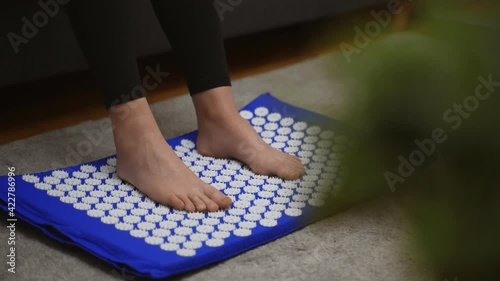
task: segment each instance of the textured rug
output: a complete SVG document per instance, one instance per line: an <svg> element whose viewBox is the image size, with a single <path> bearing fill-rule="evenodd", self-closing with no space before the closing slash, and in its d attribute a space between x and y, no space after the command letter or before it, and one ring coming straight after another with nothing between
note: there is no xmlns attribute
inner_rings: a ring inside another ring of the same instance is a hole
<svg viewBox="0 0 500 281"><path fill-rule="evenodd" d="M265 245L248 251L229 259L190 273L177 276L173 279L192 280L370 280L433 280L424 269L416 269L415 260L405 246L410 242L407 228L403 227L405 219L397 202L385 199L356 207L308 226ZM336 118L343 109L343 102L356 82L354 78L345 76L345 58L341 55L329 55L263 74L234 81L233 87L237 104L241 107L257 97L260 93L268 91L283 101ZM111 132L101 130L110 119L106 118L47 133L0 146L0 175L7 175L7 166L15 166L18 174L35 173L49 169L56 169L92 161L114 154L114 149ZM117 269L76 247L58 243L37 229L19 220L16 227L17 274L8 273L5 261L0 273L0 280L141 280ZM194 110L188 95L151 105L165 138L169 139L197 129ZM93 144L91 151L84 155L74 153L82 142L89 141L88 135L99 130L103 133ZM9 233L5 227L0 229L0 241L8 241ZM0 253L7 253L9 247L6 242L1 242ZM2 221L8 219L2 211Z"/></svg>

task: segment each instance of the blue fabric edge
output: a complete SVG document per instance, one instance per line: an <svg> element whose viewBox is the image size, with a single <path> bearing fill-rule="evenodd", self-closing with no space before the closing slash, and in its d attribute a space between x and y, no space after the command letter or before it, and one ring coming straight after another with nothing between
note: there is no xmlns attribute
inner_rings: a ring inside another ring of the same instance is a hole
<svg viewBox="0 0 500 281"><path fill-rule="evenodd" d="M175 269L168 272L164 271L151 272L147 273L134 271L127 268L123 268L121 264L115 262L104 256L94 252L71 240L70 236L62 237L58 234L53 233L45 227L23 215L17 214L18 217L40 229L46 234L60 242L76 246L105 261L111 264L116 268L134 275L153 278L163 278L193 270L237 255L248 250L277 239L330 215L327 211L322 212L315 212L314 216L306 213L299 217L293 218L291 222L274 227L271 235L262 239L262 236L254 237L245 237L246 241L245 245L239 247L234 251L223 254L214 255L213 259L205 261L199 261L191 266L187 265L182 268ZM324 127L329 128L335 127L336 130L346 130L352 132L350 129L335 119L329 118L317 113L288 104L276 98L269 93L264 93L245 106L242 110L258 107L256 104L263 103L272 108L277 106L277 111L281 112L283 116L292 117L300 114L301 120ZM169 141L169 144L174 145L180 139L189 135L197 134L195 131L177 137ZM3 210L7 211L4 194L0 194L0 200L3 204L0 205ZM0 182L4 182L8 176L0 176ZM86 163L83 163L66 168L75 168ZM106 159L113 156L109 156L102 159ZM61 230L62 235L66 234ZM98 161L96 160L87 163Z"/></svg>

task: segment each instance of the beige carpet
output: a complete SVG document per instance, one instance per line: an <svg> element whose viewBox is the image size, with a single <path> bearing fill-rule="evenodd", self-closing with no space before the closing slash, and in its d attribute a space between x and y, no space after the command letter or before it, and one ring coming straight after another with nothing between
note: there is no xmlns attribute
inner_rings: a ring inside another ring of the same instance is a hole
<svg viewBox="0 0 500 281"><path fill-rule="evenodd" d="M369 280L374 281L433 280L426 269L416 268L416 261L406 246L410 243L409 231L405 226L405 218L397 202L385 199L358 206L330 218L304 228L289 235L227 260L188 274L177 276L173 280ZM267 73L234 81L235 98L239 106L243 106L260 94L268 91L286 102L334 117L341 113L344 99L355 80L345 74L345 58L340 54L321 57ZM60 244L47 237L40 231L24 223L19 223L17 229L17 247L18 261L16 274L10 274L4 261L7 250L7 231L5 227L0 228L0 248L2 268L0 274L0 280L52 281L57 280L143 280L121 274L106 263L77 248ZM84 132L99 129L99 120L51 132L0 146L0 167L15 166L19 173L37 172L77 163L72 158L65 159L69 152L86 138ZM170 138L196 129L194 110L189 97L184 96L154 104L152 108L165 137ZM112 135L105 134L101 143L93 147L91 153L80 160L86 162L114 154ZM6 174L7 170L2 168L0 174ZM2 221L7 218L3 212Z"/></svg>

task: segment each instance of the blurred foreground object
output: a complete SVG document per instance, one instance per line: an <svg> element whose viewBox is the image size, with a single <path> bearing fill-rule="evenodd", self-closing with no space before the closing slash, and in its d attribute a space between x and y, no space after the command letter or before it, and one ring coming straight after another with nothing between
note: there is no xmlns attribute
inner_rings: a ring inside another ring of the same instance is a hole
<svg viewBox="0 0 500 281"><path fill-rule="evenodd" d="M423 26L424 31L420 33L405 32L390 35L383 39L371 43L352 59L349 70L357 83L357 88L351 93L348 114L340 118L366 134L347 158L350 168L344 185L336 189L336 194L330 200L331 208L343 208L364 199L396 193L402 193L416 240L414 251L426 264L432 265L436 273L436 280L500 280L500 68L498 64L498 52L500 48L500 15L498 1L418 1L414 8L418 26Z"/></svg>

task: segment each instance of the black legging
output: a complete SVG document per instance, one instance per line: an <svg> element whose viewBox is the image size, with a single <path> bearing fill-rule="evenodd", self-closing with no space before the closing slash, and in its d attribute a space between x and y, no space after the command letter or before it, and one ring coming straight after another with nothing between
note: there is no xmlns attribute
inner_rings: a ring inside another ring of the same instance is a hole
<svg viewBox="0 0 500 281"><path fill-rule="evenodd" d="M67 11L75 33L86 58L92 69L100 90L103 94L106 108L145 96L146 92L142 86L137 67L135 46L136 40L137 25L134 21L135 17L133 0L72 0L66 6ZM231 86L220 28L220 20L213 6L213 0L151 0L156 14L160 23L181 63L182 69L186 75L190 93L194 94L220 86Z"/></svg>

